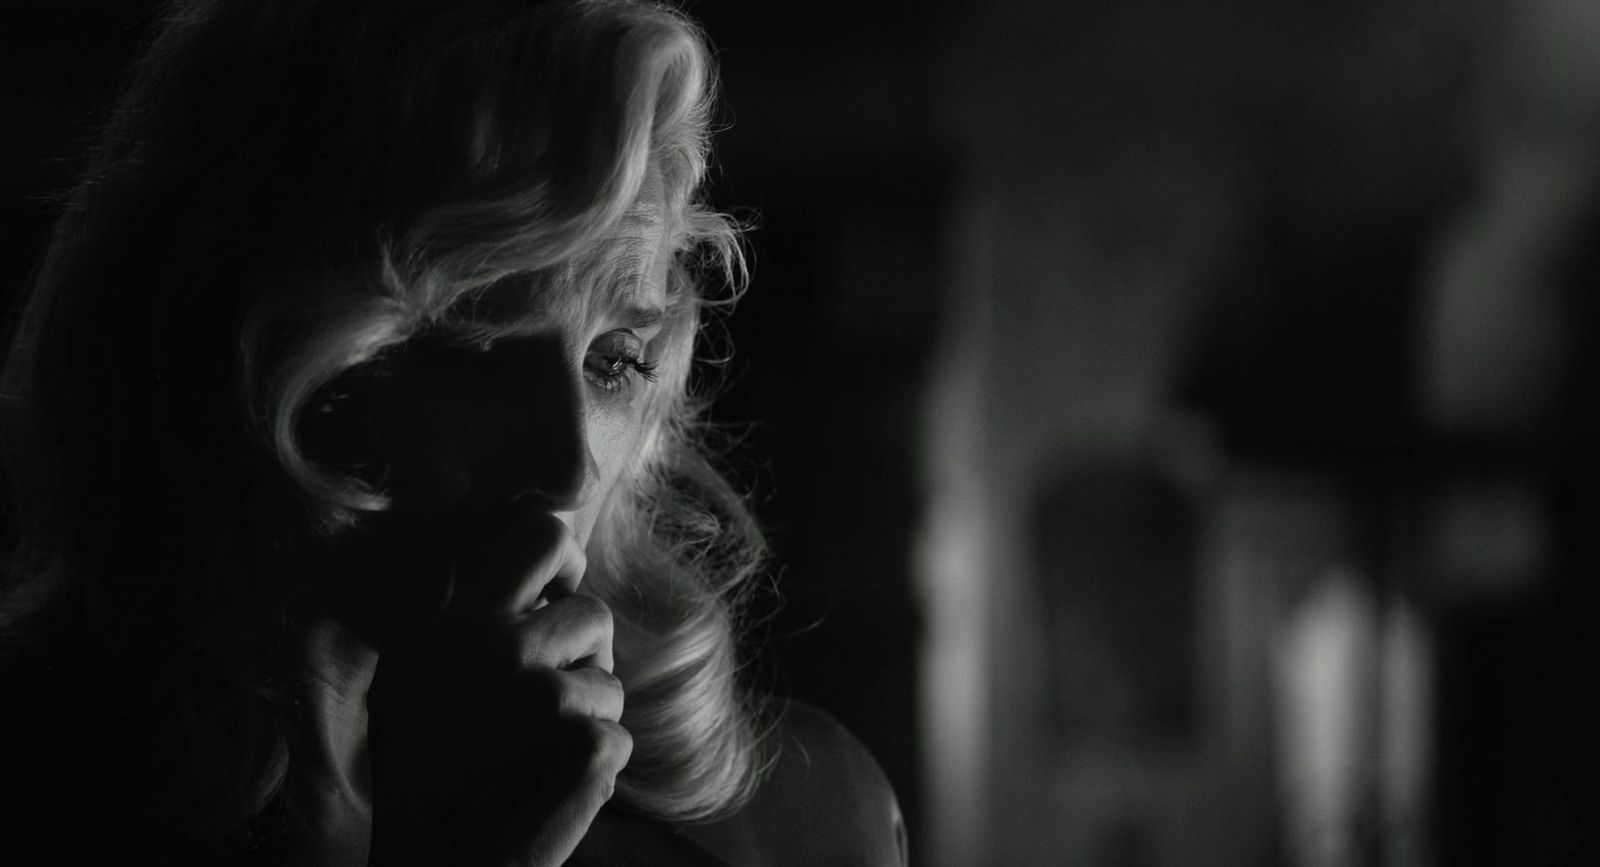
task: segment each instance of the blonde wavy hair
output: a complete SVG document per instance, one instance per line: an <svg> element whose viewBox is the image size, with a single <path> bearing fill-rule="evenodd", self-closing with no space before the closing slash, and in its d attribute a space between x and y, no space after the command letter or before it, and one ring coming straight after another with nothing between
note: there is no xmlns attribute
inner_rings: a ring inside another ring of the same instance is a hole
<svg viewBox="0 0 1600 867"><path fill-rule="evenodd" d="M675 250L647 435L591 539L588 589L613 607L634 754L617 794L633 808L674 821L709 819L733 810L752 794L762 767L758 709L739 683L736 644L746 591L764 556L750 510L706 455L692 374L697 334L707 308L730 303L744 285L737 224L701 201L715 81L706 44L694 25L671 7L632 0L189 0L169 6L125 88L82 182L70 198L24 312L5 375L5 451L19 528L0 613L8 647L78 645L131 721L175 743L167 811L225 833L261 814L292 773L296 706L283 658L312 587L306 552L388 507L382 491L316 460L302 445L305 420L343 377L417 336L443 328L491 341L508 325L463 318L488 290L573 291L622 266L620 246L606 244L650 180L661 187Z"/></svg>

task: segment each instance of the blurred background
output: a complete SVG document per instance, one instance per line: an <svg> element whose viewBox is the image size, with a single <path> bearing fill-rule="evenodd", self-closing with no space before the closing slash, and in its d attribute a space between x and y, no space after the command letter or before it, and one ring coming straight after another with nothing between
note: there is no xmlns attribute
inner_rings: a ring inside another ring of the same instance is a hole
<svg viewBox="0 0 1600 867"><path fill-rule="evenodd" d="M743 442L730 459L772 531L783 606L762 625L759 679L835 713L874 751L900 792L917 865L1412 865L1592 863L1596 853L1594 659L1596 483L1596 286L1600 264L1600 5L1590 0L1355 0L1344 4L1149 1L700 3L687 4L717 45L726 93L713 200L753 220L754 287L725 328L736 352L715 417ZM10 0L0 42L0 273L9 309L48 232L52 193L67 187L152 4Z"/></svg>

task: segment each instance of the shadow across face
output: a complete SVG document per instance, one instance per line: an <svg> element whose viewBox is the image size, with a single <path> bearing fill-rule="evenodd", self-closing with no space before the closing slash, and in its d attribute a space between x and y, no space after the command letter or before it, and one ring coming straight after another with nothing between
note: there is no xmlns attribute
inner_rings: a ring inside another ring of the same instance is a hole
<svg viewBox="0 0 1600 867"><path fill-rule="evenodd" d="M500 539L515 507L563 515L580 508L593 492L595 474L586 431L582 378L558 331L497 340L487 348L433 336L420 337L339 378L326 389L301 426L302 443L314 461L354 477L390 498L390 509L365 515L357 527L331 540L321 560L330 575L324 583L336 613L376 644L392 630L414 628L436 615L449 598L460 565Z"/></svg>
<svg viewBox="0 0 1600 867"><path fill-rule="evenodd" d="M302 428L308 452L320 462L346 472L391 497L394 509L423 514L443 512L470 498L511 502L537 497L551 513L575 509L592 483L580 377L558 332L497 340L488 349L427 335L407 343L381 359L351 372L332 386Z"/></svg>

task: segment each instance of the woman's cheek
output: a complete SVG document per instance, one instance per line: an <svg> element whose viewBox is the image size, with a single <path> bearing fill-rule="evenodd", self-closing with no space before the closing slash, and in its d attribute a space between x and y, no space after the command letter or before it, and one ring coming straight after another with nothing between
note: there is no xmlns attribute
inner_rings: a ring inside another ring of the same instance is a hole
<svg viewBox="0 0 1600 867"><path fill-rule="evenodd" d="M589 443L596 467L598 483L595 493L582 507L575 516L577 525L574 529L582 543L586 545L599 515L620 481L633 456L643 443L643 424L645 401L639 399L619 402L611 407L597 408L591 411Z"/></svg>

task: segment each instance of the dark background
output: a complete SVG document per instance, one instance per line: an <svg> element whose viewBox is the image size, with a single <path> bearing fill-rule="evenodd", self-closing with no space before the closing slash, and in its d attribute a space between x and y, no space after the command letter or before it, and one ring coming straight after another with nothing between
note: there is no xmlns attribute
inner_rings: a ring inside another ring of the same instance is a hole
<svg viewBox="0 0 1600 867"><path fill-rule="evenodd" d="M744 441L730 459L771 530L784 606L761 628L769 643L759 677L833 712L869 745L894 781L911 825L915 862L929 864L1565 864L1595 854L1595 714L1582 700L1594 681L1594 354L1600 21L1583 0L1353 3L858 3L820 0L803 4L690 3L717 48L726 94L712 199L753 219L754 286L726 327L737 354L714 417ZM11 0L0 40L0 279L11 307L152 4ZM1357 640L1420 622L1422 679L1392 680L1396 656L1330 651L1365 674L1352 680L1354 745L1339 753L1346 788L1311 803L1297 754L1296 623L1325 610ZM1422 775L1396 795L1393 768Z"/></svg>

